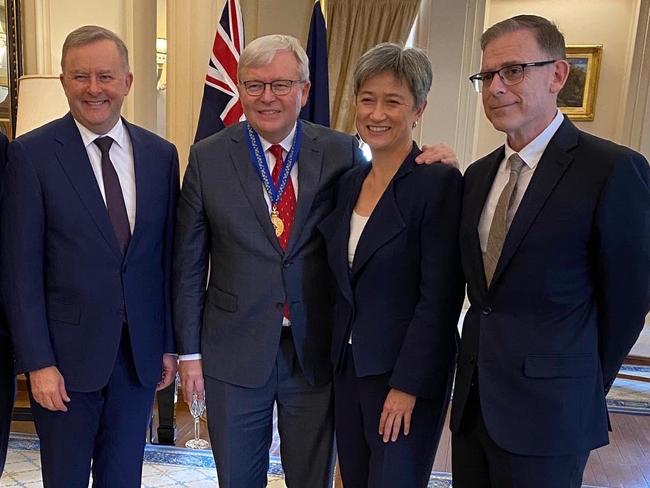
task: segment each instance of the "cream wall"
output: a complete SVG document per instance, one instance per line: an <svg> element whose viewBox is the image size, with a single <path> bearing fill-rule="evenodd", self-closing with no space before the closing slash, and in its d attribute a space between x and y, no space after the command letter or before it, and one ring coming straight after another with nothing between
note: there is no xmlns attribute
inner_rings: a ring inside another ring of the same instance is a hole
<svg viewBox="0 0 650 488"><path fill-rule="evenodd" d="M98 24L114 31L122 37L125 31L124 18L124 0L112 0L110 8L98 6L107 2L101 2L70 0L24 0L23 7L23 16L25 20L25 27L23 31L25 48L25 74L60 74L60 60L62 44L67 34L72 30L82 25L89 24Z"/></svg>
<svg viewBox="0 0 650 488"><path fill-rule="evenodd" d="M490 0L487 5L485 26L489 26L501 20L519 14L528 13L541 15L555 21L565 36L567 44L603 44L603 52L596 104L594 122L576 122L579 128L602 137L622 142L622 129L625 113L629 68L632 59L639 7L639 0L575 0L571 1L555 0ZM478 139L475 157L484 155L503 143L504 135L494 130L483 114L481 109L478 130ZM475 72L481 67L477 65Z"/></svg>
<svg viewBox="0 0 650 488"><path fill-rule="evenodd" d="M83 2L76 0L23 0L24 74L59 74L61 49L65 38L69 32L80 26L88 24L97 24L112 30L124 40L129 50L131 68L134 74L134 84L130 94L125 101L122 112L131 121L151 129L155 128L155 87L156 75L155 52L156 2L152 0L113 0L109 2L96 0L87 0Z"/></svg>

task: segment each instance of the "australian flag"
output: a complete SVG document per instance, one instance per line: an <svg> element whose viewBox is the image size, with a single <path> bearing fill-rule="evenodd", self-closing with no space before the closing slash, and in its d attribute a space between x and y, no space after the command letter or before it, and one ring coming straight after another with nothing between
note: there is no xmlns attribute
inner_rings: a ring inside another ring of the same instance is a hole
<svg viewBox="0 0 650 488"><path fill-rule="evenodd" d="M316 1L313 9L306 51L309 58L310 78L311 86L309 99L299 115L303 119L330 127L329 99L328 64L327 43L327 35L325 22L319 1Z"/></svg>
<svg viewBox="0 0 650 488"><path fill-rule="evenodd" d="M200 114L195 137L196 142L244 119L243 113L237 89L237 68L240 54L244 46L244 30L239 0L227 0L222 13L215 37L206 76Z"/></svg>

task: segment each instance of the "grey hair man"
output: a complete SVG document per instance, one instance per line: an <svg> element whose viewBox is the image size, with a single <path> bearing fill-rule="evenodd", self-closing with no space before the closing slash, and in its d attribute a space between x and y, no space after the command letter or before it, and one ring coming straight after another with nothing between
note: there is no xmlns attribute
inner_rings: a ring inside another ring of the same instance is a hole
<svg viewBox="0 0 650 488"><path fill-rule="evenodd" d="M496 129L506 134L506 144L472 164L466 172L460 237L462 258L470 304L463 327L451 419L454 488L580 487L589 451L608 443L608 420L605 398L622 362L642 328L650 299L650 266L648 220L650 213L650 173L647 161L633 150L580 131L557 109L557 97L569 75L563 36L552 22L534 15L520 15L491 26L480 39L483 52L481 71L469 78L482 96L485 113Z"/></svg>

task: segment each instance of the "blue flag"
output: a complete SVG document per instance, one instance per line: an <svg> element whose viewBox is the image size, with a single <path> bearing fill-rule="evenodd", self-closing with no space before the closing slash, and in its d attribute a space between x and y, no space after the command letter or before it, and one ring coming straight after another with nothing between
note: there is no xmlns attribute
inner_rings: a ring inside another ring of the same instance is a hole
<svg viewBox="0 0 650 488"><path fill-rule="evenodd" d="M311 86L309 98L305 106L300 113L300 118L329 127L330 123L329 100L328 65L327 44L327 35L325 22L319 1L315 2L312 14L306 52L309 58L310 78Z"/></svg>

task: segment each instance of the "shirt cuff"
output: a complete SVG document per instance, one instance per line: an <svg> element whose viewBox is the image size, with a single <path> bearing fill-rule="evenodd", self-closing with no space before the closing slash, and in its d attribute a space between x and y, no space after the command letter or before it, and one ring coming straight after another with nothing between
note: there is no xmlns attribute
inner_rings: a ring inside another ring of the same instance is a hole
<svg viewBox="0 0 650 488"><path fill-rule="evenodd" d="M194 360L198 360L202 359L202 355L199 353L195 353L193 354L189 354L179 355L179 360L182 361Z"/></svg>

